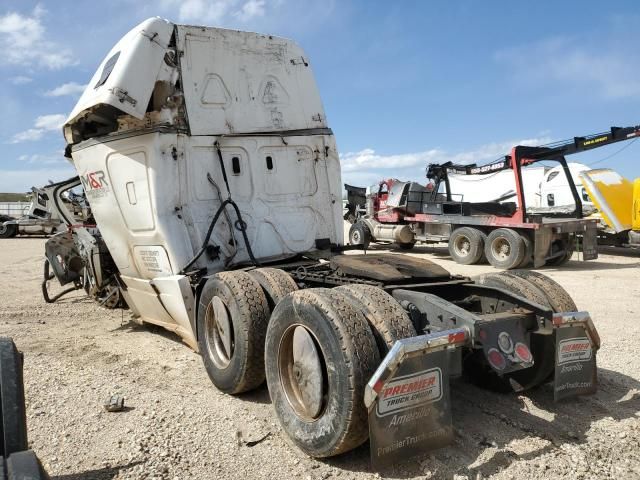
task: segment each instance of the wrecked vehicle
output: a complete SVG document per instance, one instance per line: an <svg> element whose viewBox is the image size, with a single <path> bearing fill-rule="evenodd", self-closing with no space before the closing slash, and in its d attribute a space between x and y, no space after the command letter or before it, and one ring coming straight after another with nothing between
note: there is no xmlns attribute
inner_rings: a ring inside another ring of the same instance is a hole
<svg viewBox="0 0 640 480"><path fill-rule="evenodd" d="M27 212L18 218L14 218L7 215L0 215L0 238L12 238L18 235L52 235L64 229L64 225L62 220L59 216L56 208L53 208L50 194L52 190L58 184L53 183L41 188L32 187L31 198L31 203ZM75 199L67 196L60 200L73 203Z"/></svg>
<svg viewBox="0 0 640 480"><path fill-rule="evenodd" d="M76 225L48 240L46 258L61 284L91 284L94 297L126 304L137 322L157 324L176 333L201 356L212 383L223 392L236 395L259 387L266 380L274 410L285 432L299 448L312 457L327 457L351 450L371 438L372 459L376 468L452 441L449 378L466 372L476 383L501 390L522 391L553 380L557 399L594 392L599 339L588 312L580 312L561 286L538 273L519 271L486 276L476 280L454 275L434 263L402 255L349 253L343 243L340 163L334 135L328 125L308 57L293 41L267 35L214 28L178 25L154 17L133 28L110 50L64 125L68 153L88 198L97 227ZM74 220L62 212L68 226Z"/></svg>

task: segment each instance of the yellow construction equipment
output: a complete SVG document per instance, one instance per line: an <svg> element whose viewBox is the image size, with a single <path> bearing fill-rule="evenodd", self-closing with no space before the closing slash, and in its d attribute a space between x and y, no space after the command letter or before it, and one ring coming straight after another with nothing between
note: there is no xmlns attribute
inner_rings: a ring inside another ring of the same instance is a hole
<svg viewBox="0 0 640 480"><path fill-rule="evenodd" d="M611 169L595 169L579 173L583 184L593 202L598 209L604 226L602 231L603 235L600 243L622 246L640 247L640 178L630 181Z"/></svg>

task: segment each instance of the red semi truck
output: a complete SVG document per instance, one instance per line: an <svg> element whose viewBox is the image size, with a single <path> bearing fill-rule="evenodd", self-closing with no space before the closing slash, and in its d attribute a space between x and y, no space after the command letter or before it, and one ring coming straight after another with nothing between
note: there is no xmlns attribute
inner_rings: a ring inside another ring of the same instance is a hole
<svg viewBox="0 0 640 480"><path fill-rule="evenodd" d="M526 266L561 265L570 259L580 240L583 260L597 259L597 221L583 218L583 205L565 156L640 136L640 126L624 128L612 127L609 132L580 137L548 146L515 146L508 155L493 163L482 165L430 164L426 170L429 182L426 186L413 182L404 182L393 179L381 181L376 190L367 195L364 215L356 215L356 205L363 200L362 190L347 186L349 211L344 217L353 221L349 234L349 243L367 246L370 242L395 242L400 248L410 249L418 242L434 243L448 241L449 253L458 264L474 264L486 259L492 266L505 269L522 268ZM523 187L522 168L542 161L556 161L562 166L574 201L575 208L528 209ZM463 192L452 192L448 174L485 175L508 169L512 170L515 178L515 201L463 202Z"/></svg>

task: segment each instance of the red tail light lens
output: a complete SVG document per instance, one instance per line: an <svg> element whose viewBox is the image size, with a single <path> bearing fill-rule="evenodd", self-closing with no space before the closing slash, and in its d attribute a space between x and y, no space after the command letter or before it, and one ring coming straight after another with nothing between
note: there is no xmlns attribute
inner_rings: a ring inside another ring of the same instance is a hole
<svg viewBox="0 0 640 480"><path fill-rule="evenodd" d="M516 357L523 362L527 363L531 363L533 359L532 355L529 349L525 344L521 343L516 343L514 351Z"/></svg>
<svg viewBox="0 0 640 480"><path fill-rule="evenodd" d="M503 370L506 366L506 360L504 356L495 348L491 348L487 354L487 358L491 366L497 370Z"/></svg>

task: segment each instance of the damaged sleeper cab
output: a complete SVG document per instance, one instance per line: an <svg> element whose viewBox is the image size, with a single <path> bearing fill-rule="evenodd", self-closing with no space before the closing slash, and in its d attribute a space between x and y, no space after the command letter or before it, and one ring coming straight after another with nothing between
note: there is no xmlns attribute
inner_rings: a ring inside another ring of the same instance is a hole
<svg viewBox="0 0 640 480"><path fill-rule="evenodd" d="M64 126L68 155L79 175L55 193L81 183L97 225L74 225L72 217L59 205L69 229L47 242L47 259L60 283L73 283L107 306L127 305L137 321L157 324L175 332L201 354L209 376L218 389L233 395L259 387L266 380L277 418L294 443L313 457L326 457L350 450L371 437L372 458L376 467L449 442L452 436L448 379L465 371L474 382L500 390L526 390L553 378L558 399L595 390L595 353L600 343L588 314L578 310L561 287L539 273L518 271L472 279L453 275L427 260L388 254L344 255L340 167L334 136L329 128L307 56L294 42L274 36L212 28L177 25L155 18L136 26L108 53ZM581 370L564 369L565 364L581 364Z"/></svg>

